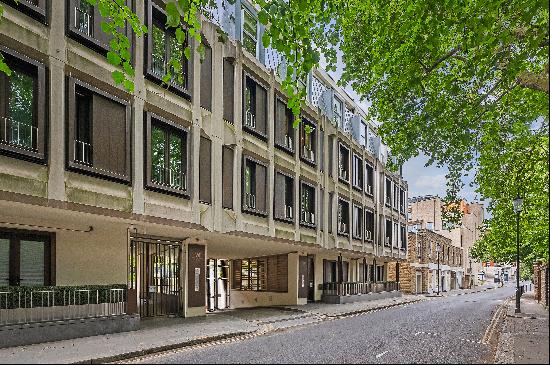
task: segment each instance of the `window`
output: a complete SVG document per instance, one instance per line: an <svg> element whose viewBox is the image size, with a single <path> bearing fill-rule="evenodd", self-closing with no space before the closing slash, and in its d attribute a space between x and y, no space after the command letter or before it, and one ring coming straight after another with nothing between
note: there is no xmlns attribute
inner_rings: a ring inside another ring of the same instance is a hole
<svg viewBox="0 0 550 365"><path fill-rule="evenodd" d="M68 82L69 94L68 126L69 146L68 164L69 168L126 182L130 182L130 144L129 119L131 113L129 103L73 78L69 78Z"/></svg>
<svg viewBox="0 0 550 365"><path fill-rule="evenodd" d="M343 120L344 122L343 113L343 104L341 100L340 101L337 97L333 97L333 122L340 127L343 131L344 129Z"/></svg>
<svg viewBox="0 0 550 365"><path fill-rule="evenodd" d="M242 10L242 40L243 48L253 55L256 58L258 54L258 24L257 20L252 13L243 7Z"/></svg>
<svg viewBox="0 0 550 365"><path fill-rule="evenodd" d="M68 35L74 39L101 53L106 53L109 49L109 44L113 36L102 31L101 24L104 20L100 13L99 8L91 5L85 0L68 0L68 5L67 9L69 13L67 17L68 21ZM125 24L124 28L118 29L129 39L131 39L129 28Z"/></svg>
<svg viewBox="0 0 550 365"><path fill-rule="evenodd" d="M367 195L373 196L374 186L374 171L373 166L366 162L365 167L365 176L366 174L365 181L365 191Z"/></svg>
<svg viewBox="0 0 550 365"><path fill-rule="evenodd" d="M232 124L234 123L234 65L231 59L227 58L224 58L223 63L223 119Z"/></svg>
<svg viewBox="0 0 550 365"><path fill-rule="evenodd" d="M328 233L331 234L332 234L333 230L332 226L333 224L333 208L334 194L333 192L329 192L328 209Z"/></svg>
<svg viewBox="0 0 550 365"><path fill-rule="evenodd" d="M260 85L248 74L244 73L243 80L243 129L254 134L258 134L265 139L267 135L267 92L265 88Z"/></svg>
<svg viewBox="0 0 550 365"><path fill-rule="evenodd" d="M328 168L329 176L332 177L333 175L333 164L334 158L333 154L334 150L334 140L335 140L334 136L329 136L328 141Z"/></svg>
<svg viewBox="0 0 550 365"><path fill-rule="evenodd" d="M52 276L55 259L52 255L52 247L54 240L54 234L16 230L2 230L0 233L0 287L5 286L44 286L55 285L55 281Z"/></svg>
<svg viewBox="0 0 550 365"><path fill-rule="evenodd" d="M170 192L181 193L187 193L188 173L188 155L187 138L188 134L187 130L177 124L168 122L164 119L152 114L148 114L148 123L150 131L148 148L149 164L148 186L154 188Z"/></svg>
<svg viewBox="0 0 550 365"><path fill-rule="evenodd" d="M374 229L375 225L374 218L374 212L369 210L365 210L365 240L368 241L373 241L374 239Z"/></svg>
<svg viewBox="0 0 550 365"><path fill-rule="evenodd" d="M319 165L320 171L324 171L324 131L321 129L320 128L319 135L319 147L320 163Z"/></svg>
<svg viewBox="0 0 550 365"><path fill-rule="evenodd" d="M363 225L363 216L362 209L359 205L353 204L353 226L352 237L356 239L362 239Z"/></svg>
<svg viewBox="0 0 550 365"><path fill-rule="evenodd" d="M295 148L295 143L294 138L295 132L293 126L293 115L291 110L289 109L284 101L277 97L275 97L275 141L275 145L283 150L292 154Z"/></svg>
<svg viewBox="0 0 550 365"><path fill-rule="evenodd" d="M391 203L392 199L391 200L392 194L392 183L390 179L386 178L385 191L385 205L389 207L391 207Z"/></svg>
<svg viewBox="0 0 550 365"><path fill-rule="evenodd" d="M243 210L250 213L263 215L267 215L266 202L266 174L267 170L265 165L247 156L244 156L243 171L244 178L243 181Z"/></svg>
<svg viewBox="0 0 550 365"><path fill-rule="evenodd" d="M300 223L307 226L315 226L316 222L315 217L315 190L314 186L302 181L301 184L301 197L300 202L301 208Z"/></svg>
<svg viewBox="0 0 550 365"><path fill-rule="evenodd" d="M211 175L211 154L212 142L207 138L200 136L199 167L199 200L204 203L211 204L212 200Z"/></svg>
<svg viewBox="0 0 550 365"><path fill-rule="evenodd" d="M258 258L250 258L232 261L233 280L232 285L232 289L250 291L288 292L288 259L287 255L275 255Z"/></svg>
<svg viewBox="0 0 550 365"><path fill-rule="evenodd" d="M166 16L163 10L151 1L149 6L148 19L148 25L146 62L147 68L146 76L154 81L158 83L163 83L163 79L168 73L172 75L168 83L168 89L190 100L190 86L191 77L189 74L189 62L184 55L184 50L188 41L187 39L183 45L178 42L175 33L175 28L168 28L166 25ZM180 70L176 70L170 63L170 59L177 59L182 66Z"/></svg>
<svg viewBox="0 0 550 365"><path fill-rule="evenodd" d="M363 162L361 158L357 155L353 153L353 187L359 190L363 190Z"/></svg>
<svg viewBox="0 0 550 365"><path fill-rule="evenodd" d="M392 199L394 209L398 209L399 203L399 189L396 183L393 183L393 201Z"/></svg>
<svg viewBox="0 0 550 365"><path fill-rule="evenodd" d="M349 178L350 152L348 148L340 142L339 147L339 155L338 164L339 169L338 178L344 182L348 182L349 184Z"/></svg>
<svg viewBox="0 0 550 365"><path fill-rule="evenodd" d="M302 117L302 121L300 124L300 133L301 155L302 159L311 164L315 164L316 160L315 152L316 148L316 127L313 123L306 119Z"/></svg>
<svg viewBox="0 0 550 365"><path fill-rule="evenodd" d="M44 65L20 55L16 52L0 46L0 51L4 58L6 63L12 70L11 77L0 71L0 151L7 154L30 157L39 160L44 160L45 142L45 70Z"/></svg>
<svg viewBox="0 0 550 365"><path fill-rule="evenodd" d="M345 235L349 235L349 213L349 202L340 198L338 202L338 234Z"/></svg>
<svg viewBox="0 0 550 365"><path fill-rule="evenodd" d="M401 213L404 214L405 214L405 192L404 190L400 188L399 191L399 208Z"/></svg>
<svg viewBox="0 0 550 365"><path fill-rule="evenodd" d="M205 51L204 58L201 63L201 67L200 98L200 103L201 107L209 111L213 110L212 109L212 48L204 43L204 49Z"/></svg>
<svg viewBox="0 0 550 365"><path fill-rule="evenodd" d="M385 229L385 233L384 246L389 247L391 246L392 238L392 229L393 229L391 220L386 219Z"/></svg>
<svg viewBox="0 0 550 365"><path fill-rule="evenodd" d="M364 122L361 121L359 129L359 141L360 145L365 147L366 149L367 134L366 136L367 131L367 127Z"/></svg>
<svg viewBox="0 0 550 365"><path fill-rule="evenodd" d="M233 172L234 158L234 151L231 147L223 146L222 153L222 181L223 185L222 196L222 200L223 208L233 209L233 178L234 170Z"/></svg>
<svg viewBox="0 0 550 365"><path fill-rule="evenodd" d="M325 192L323 188L320 189L319 200L319 223L320 221L319 226L321 231L324 231L324 217L325 211L324 200L324 196Z"/></svg>
<svg viewBox="0 0 550 365"><path fill-rule="evenodd" d="M394 248L398 248L399 238L399 227L398 223L393 223L393 246Z"/></svg>
<svg viewBox="0 0 550 365"><path fill-rule="evenodd" d="M47 20L46 18L47 0L24 0L22 1L18 1L17 3L13 1L6 2L11 6L45 24Z"/></svg>
<svg viewBox="0 0 550 365"><path fill-rule="evenodd" d="M274 218L290 222L294 222L294 179L290 176L277 170L275 174L274 195Z"/></svg>

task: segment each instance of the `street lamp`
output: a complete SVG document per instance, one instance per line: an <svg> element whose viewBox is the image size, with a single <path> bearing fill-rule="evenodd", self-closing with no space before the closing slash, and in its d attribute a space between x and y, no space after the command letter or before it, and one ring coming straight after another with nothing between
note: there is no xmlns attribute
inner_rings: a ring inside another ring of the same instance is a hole
<svg viewBox="0 0 550 365"><path fill-rule="evenodd" d="M520 306L520 298L521 296L519 279L520 275L519 249L520 236L519 235L519 228L520 214L522 210L523 199L518 195L513 201L513 208L516 215L516 249L517 247L516 254L516 302L515 313L521 313Z"/></svg>
<svg viewBox="0 0 550 365"><path fill-rule="evenodd" d="M440 257L441 247L439 243L436 244L437 260L437 294L439 297L440 293Z"/></svg>

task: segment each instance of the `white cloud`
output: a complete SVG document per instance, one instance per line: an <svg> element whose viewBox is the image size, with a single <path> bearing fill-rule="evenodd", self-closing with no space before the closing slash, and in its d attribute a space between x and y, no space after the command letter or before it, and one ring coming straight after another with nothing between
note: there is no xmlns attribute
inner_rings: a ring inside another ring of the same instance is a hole
<svg viewBox="0 0 550 365"><path fill-rule="evenodd" d="M444 174L439 174L435 175L424 175L418 176L415 180L411 182L414 187L419 190L436 191L440 191L445 188L446 179Z"/></svg>

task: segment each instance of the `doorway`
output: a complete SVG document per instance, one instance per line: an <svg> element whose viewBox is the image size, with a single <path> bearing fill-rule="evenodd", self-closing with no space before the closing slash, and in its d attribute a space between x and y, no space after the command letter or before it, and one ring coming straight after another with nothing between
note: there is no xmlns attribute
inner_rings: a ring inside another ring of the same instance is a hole
<svg viewBox="0 0 550 365"><path fill-rule="evenodd" d="M308 258L307 262L308 262L307 268L308 278L308 294L307 298L308 302L314 302L315 300L315 274L314 265L315 257L312 255L308 255L307 258Z"/></svg>
<svg viewBox="0 0 550 365"><path fill-rule="evenodd" d="M128 296L135 296L140 316L145 317L168 316L176 316L181 314L181 284L180 280L181 258L181 243L173 241L147 240L138 239L130 241L129 254L129 284Z"/></svg>
<svg viewBox="0 0 550 365"><path fill-rule="evenodd" d="M208 302L208 311L222 310L229 308L230 303L229 298L230 298L229 281L229 260L225 259L208 259L207 263L206 274Z"/></svg>

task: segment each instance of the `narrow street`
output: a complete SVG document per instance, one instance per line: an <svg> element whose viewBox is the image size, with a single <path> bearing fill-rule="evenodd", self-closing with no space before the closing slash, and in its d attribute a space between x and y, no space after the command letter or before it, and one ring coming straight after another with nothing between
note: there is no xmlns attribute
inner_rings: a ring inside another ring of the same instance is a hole
<svg viewBox="0 0 550 365"><path fill-rule="evenodd" d="M487 361L490 357L490 347L481 342L497 306L514 293L514 288L512 286L480 293L432 299L418 303L300 327L236 342L200 348L190 348L134 359L133 362L158 363L353 363L473 363Z"/></svg>

